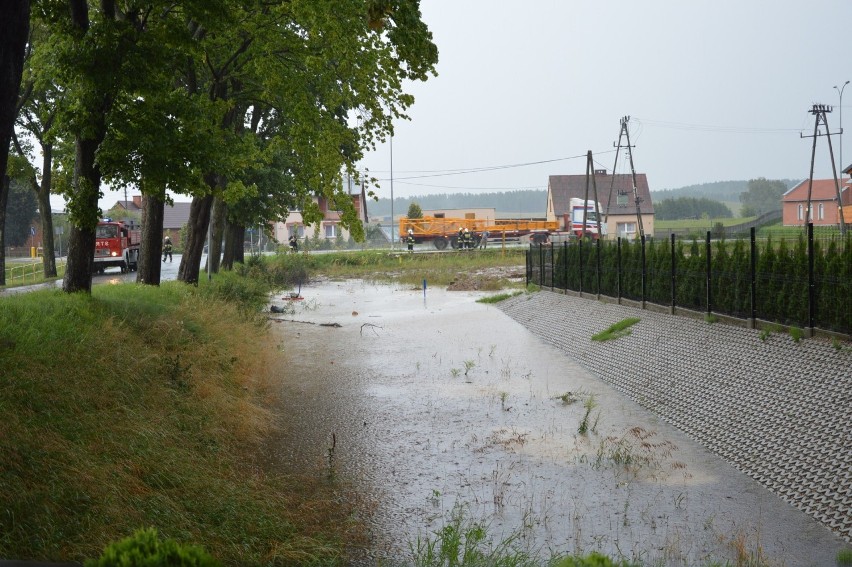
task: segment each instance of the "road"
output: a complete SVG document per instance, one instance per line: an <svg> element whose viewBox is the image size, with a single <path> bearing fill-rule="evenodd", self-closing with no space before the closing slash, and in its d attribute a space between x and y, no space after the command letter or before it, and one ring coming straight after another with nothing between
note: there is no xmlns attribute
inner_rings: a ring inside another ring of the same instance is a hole
<svg viewBox="0 0 852 567"><path fill-rule="evenodd" d="M124 283L135 283L138 272L121 273L120 268L109 268L102 274L94 274L92 280L93 285ZM32 291L37 289L41 289L53 287L61 288L62 284L62 278L50 282L12 287L4 289L0 289L0 297L10 295ZM176 280L181 258L181 254L174 254L172 262L166 262L162 264L161 277L161 281L169 281ZM203 255L201 262L202 267L206 265L206 255Z"/></svg>

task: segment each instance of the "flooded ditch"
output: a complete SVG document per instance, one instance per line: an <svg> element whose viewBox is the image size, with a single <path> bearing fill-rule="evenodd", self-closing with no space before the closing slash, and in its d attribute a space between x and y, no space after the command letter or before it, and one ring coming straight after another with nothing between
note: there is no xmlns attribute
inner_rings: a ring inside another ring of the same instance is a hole
<svg viewBox="0 0 852 567"><path fill-rule="evenodd" d="M360 564L405 563L410 544L439 530L457 510L486 525L489 538L517 537L517 542L548 557L553 552L587 553L593 550L650 564L697 565L746 557L760 558L770 565L832 565L843 540L653 415L646 411L494 307L474 302L485 294L344 281L302 287L300 301L285 300L279 293L272 303L286 312L271 315L289 372L281 388L284 431L273 449L276 464L290 471L332 472L365 496L371 543L355 560Z"/></svg>

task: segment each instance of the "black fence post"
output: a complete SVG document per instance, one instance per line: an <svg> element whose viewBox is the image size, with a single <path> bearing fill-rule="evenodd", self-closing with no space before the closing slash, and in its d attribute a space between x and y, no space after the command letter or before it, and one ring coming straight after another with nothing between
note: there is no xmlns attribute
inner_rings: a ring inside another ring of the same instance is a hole
<svg viewBox="0 0 852 567"><path fill-rule="evenodd" d="M599 237L596 241L596 291L597 297L599 300L601 293L601 238Z"/></svg>
<svg viewBox="0 0 852 567"><path fill-rule="evenodd" d="M757 276L756 271L757 259L756 236L756 227L750 227L750 290L751 324L752 329L756 328L757 322L757 289L756 282Z"/></svg>
<svg viewBox="0 0 852 567"><path fill-rule="evenodd" d="M550 257L550 261L551 269L550 268L551 278L550 283L551 291L554 287L555 282L556 256L554 252L554 248L551 244L548 248Z"/></svg>
<svg viewBox="0 0 852 567"><path fill-rule="evenodd" d="M813 223L809 222L807 228L808 262L808 318L809 336L814 337L816 302L814 268L815 259L814 254Z"/></svg>
<svg viewBox="0 0 852 567"><path fill-rule="evenodd" d="M643 309L645 308L646 300L647 277L646 254L646 238L644 234L641 237L641 305Z"/></svg>
<svg viewBox="0 0 852 567"><path fill-rule="evenodd" d="M621 303L622 295L622 265L621 261L622 241L622 237L618 237L617 244L617 297L619 305Z"/></svg>
<svg viewBox="0 0 852 567"><path fill-rule="evenodd" d="M578 247L579 255L578 253L579 271L579 292L582 296L583 290L583 284L584 268L583 257L584 241L585 239L581 237L578 241Z"/></svg>
<svg viewBox="0 0 852 567"><path fill-rule="evenodd" d="M545 270L544 267L544 262L543 245L539 242L539 286L544 287L545 280L544 275Z"/></svg>
<svg viewBox="0 0 852 567"><path fill-rule="evenodd" d="M568 242L563 240L563 271L564 278L563 280L564 284L564 288L567 292L568 288L568 272L569 274L568 265Z"/></svg>
<svg viewBox="0 0 852 567"><path fill-rule="evenodd" d="M673 232L670 237L671 245L671 312L673 315L676 307L676 240L675 235Z"/></svg>
<svg viewBox="0 0 852 567"><path fill-rule="evenodd" d="M711 254L712 250L711 245L711 232L707 230L706 235L706 304L707 302L706 312L708 316L712 314L712 291L711 287L712 279L712 267Z"/></svg>

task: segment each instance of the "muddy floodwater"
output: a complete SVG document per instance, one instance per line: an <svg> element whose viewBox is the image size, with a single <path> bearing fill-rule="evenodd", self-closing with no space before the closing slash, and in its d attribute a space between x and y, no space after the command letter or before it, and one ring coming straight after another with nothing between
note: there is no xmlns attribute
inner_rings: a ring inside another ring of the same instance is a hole
<svg viewBox="0 0 852 567"><path fill-rule="evenodd" d="M288 301L279 293L272 302L287 312L270 316L290 371L284 384L281 412L285 430L273 450L276 463L288 470L331 473L363 493L371 542L353 561L361 565L410 561L409 543L435 534L456 512L485 525L495 542L514 535L519 545L542 554L599 552L652 565L698 565L746 557L763 559L767 565L833 565L843 540L615 390L494 307L475 301L486 294L395 286L345 280L302 287L300 300Z"/></svg>

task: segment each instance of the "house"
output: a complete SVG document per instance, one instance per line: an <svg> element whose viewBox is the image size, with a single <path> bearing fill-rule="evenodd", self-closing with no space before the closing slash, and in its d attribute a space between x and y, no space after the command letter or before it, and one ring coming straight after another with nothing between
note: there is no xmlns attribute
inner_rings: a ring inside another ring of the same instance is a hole
<svg viewBox="0 0 852 567"><path fill-rule="evenodd" d="M638 237L637 214L633 190L633 176L629 174L608 174L605 169L594 170L594 186L591 178L588 182L588 200L594 200L593 188L596 187L602 215L606 221L606 232L609 238L620 237L630 239ZM560 230L564 230L565 214L570 212L570 198L582 198L586 197L587 175L551 175L548 182L546 221L558 222ZM640 200L640 212L643 230L646 235L654 235L654 210L646 174L636 174L636 191Z"/></svg>
<svg viewBox="0 0 852 567"><path fill-rule="evenodd" d="M295 210L290 212L286 219L275 223L273 229L274 238L281 243L287 242L290 236L294 234L300 239L319 237L321 239L335 239L339 237L345 240L349 240L349 231L340 225L340 212L330 209L328 200L324 197L313 197L313 201L317 203L324 216L323 220L318 225L305 225L301 211ZM367 209L366 193L363 186L359 187L348 178L348 192L362 223L367 224Z"/></svg>
<svg viewBox="0 0 852 567"><path fill-rule="evenodd" d="M165 204L164 208L163 231L164 235L170 235L174 238L179 234L182 227L188 223L190 215L191 202L174 202L171 204ZM141 219L144 211L143 199L142 195L134 195L131 200L119 200L110 210L114 216L118 216L118 212L122 210L132 214L136 219Z"/></svg>
<svg viewBox="0 0 852 567"><path fill-rule="evenodd" d="M805 219L808 205L808 191L810 185L810 192L811 208L810 219L815 226L835 226L840 222L836 183L834 179L814 179L812 183L807 179L802 181L787 191L782 197L782 225L787 226L801 226L807 223ZM843 206L852 206L852 189L847 185L840 184L841 202ZM852 216L852 214L847 213L847 217Z"/></svg>

